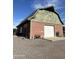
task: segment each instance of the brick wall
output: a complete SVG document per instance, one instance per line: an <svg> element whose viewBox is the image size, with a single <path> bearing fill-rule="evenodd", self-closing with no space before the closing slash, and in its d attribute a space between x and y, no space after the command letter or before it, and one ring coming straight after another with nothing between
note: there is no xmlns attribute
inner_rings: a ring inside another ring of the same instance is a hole
<svg viewBox="0 0 79 59"><path fill-rule="evenodd" d="M31 33L31 38L34 38L36 36L40 36L40 38L44 37L44 33L43 35L44 31L44 27L43 29L44 25L44 24L40 22L36 22L32 21L31 26L31 30L30 35Z"/></svg>
<svg viewBox="0 0 79 59"><path fill-rule="evenodd" d="M30 39L35 37L36 35L39 36L41 37L39 38L44 38L44 26L45 24L41 22L36 22L32 21L31 26L30 32L30 36L31 38ZM54 29L55 33L54 31L56 37L58 34L58 37L62 37L63 35L63 29L62 25L56 24L55 26L54 24Z"/></svg>
<svg viewBox="0 0 79 59"><path fill-rule="evenodd" d="M62 37L63 35L63 29L62 25L57 24L53 27L55 27L55 36L59 36Z"/></svg>

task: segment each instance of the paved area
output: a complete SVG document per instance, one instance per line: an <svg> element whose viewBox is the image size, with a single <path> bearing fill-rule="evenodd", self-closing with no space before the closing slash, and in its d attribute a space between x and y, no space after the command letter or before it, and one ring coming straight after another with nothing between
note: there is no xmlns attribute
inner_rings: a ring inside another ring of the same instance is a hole
<svg viewBox="0 0 79 59"><path fill-rule="evenodd" d="M65 41L64 40L56 41L43 40L37 39L35 40L23 39L19 37L14 36L13 39L13 59L65 59Z"/></svg>

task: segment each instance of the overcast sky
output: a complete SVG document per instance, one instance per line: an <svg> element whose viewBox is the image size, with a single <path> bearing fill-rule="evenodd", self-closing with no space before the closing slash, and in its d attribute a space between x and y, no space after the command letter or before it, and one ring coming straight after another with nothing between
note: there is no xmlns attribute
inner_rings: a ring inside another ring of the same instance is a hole
<svg viewBox="0 0 79 59"><path fill-rule="evenodd" d="M62 21L65 22L65 1L63 0L13 0L13 23L14 29L23 19L24 21L24 18L28 17L31 13L35 11L36 9L45 7L53 5L56 11L60 16Z"/></svg>

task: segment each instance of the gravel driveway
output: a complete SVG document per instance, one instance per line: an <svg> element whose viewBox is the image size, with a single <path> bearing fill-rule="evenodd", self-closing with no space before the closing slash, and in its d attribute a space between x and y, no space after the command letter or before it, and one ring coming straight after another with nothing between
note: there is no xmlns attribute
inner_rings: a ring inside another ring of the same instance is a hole
<svg viewBox="0 0 79 59"><path fill-rule="evenodd" d="M27 39L25 40L19 37L14 36L13 39L13 59L65 59L65 41L64 40L56 41L51 41L39 39L33 40L29 40Z"/></svg>

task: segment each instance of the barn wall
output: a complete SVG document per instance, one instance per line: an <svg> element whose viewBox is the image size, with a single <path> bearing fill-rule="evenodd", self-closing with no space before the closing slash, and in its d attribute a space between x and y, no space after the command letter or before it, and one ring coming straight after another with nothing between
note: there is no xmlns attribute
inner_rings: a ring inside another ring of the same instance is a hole
<svg viewBox="0 0 79 59"><path fill-rule="evenodd" d="M44 33L43 35L44 31L44 27L43 29L44 25L44 24L40 22L36 22L32 21L31 24L31 29L30 36L31 38L29 39L38 37L43 38L44 37Z"/></svg>
<svg viewBox="0 0 79 59"><path fill-rule="evenodd" d="M17 35L20 36L28 38L30 37L30 21L29 21L24 24L20 25L17 29ZM22 29L22 32L19 31Z"/></svg>
<svg viewBox="0 0 79 59"><path fill-rule="evenodd" d="M40 38L44 38L44 25L48 25L49 24L41 23L43 22L38 22L32 21L31 23L31 27L30 31L31 29L30 35L30 39L34 39L36 35L37 36L40 36ZM55 36L60 37L64 36L63 35L63 29L62 25L57 24L55 25L54 26L54 34ZM51 26L53 26L52 24ZM49 25L49 26L50 26L51 25ZM58 35L59 36L57 36L57 35Z"/></svg>
<svg viewBox="0 0 79 59"><path fill-rule="evenodd" d="M23 26L24 33L23 33L26 38L29 38L30 36L30 22L26 22Z"/></svg>
<svg viewBox="0 0 79 59"><path fill-rule="evenodd" d="M55 36L62 37L63 35L63 29L62 25L56 24L55 27Z"/></svg>
<svg viewBox="0 0 79 59"><path fill-rule="evenodd" d="M17 28L16 33L17 36L20 36L20 33L19 35L20 31L20 28Z"/></svg>

